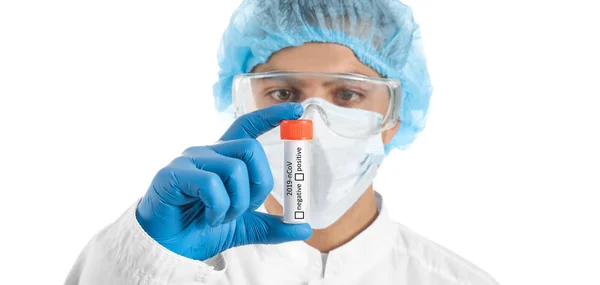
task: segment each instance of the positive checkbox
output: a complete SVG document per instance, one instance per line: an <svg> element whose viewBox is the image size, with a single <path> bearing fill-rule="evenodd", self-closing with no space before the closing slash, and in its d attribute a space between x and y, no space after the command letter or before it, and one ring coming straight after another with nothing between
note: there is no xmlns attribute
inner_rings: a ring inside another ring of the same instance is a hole
<svg viewBox="0 0 600 285"><path fill-rule="evenodd" d="M295 181L304 181L304 174L302 173L295 173Z"/></svg>
<svg viewBox="0 0 600 285"><path fill-rule="evenodd" d="M302 211L295 211L295 219L304 219L304 212Z"/></svg>

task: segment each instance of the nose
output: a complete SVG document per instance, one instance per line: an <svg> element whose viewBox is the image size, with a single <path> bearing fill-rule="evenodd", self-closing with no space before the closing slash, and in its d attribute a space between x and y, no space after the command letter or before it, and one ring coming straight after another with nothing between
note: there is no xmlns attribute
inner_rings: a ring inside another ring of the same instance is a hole
<svg viewBox="0 0 600 285"><path fill-rule="evenodd" d="M302 116L302 119L314 119L314 116L320 116L323 121L328 125L329 124L326 112L324 110L322 104L326 104L325 100L319 97L311 97L307 99L302 103L302 104L304 108L304 112Z"/></svg>
<svg viewBox="0 0 600 285"><path fill-rule="evenodd" d="M302 92L301 99L302 102L309 100L313 98L321 98L326 100L329 96L328 97L329 90L320 85L320 83L314 83L312 84L308 84L301 89Z"/></svg>

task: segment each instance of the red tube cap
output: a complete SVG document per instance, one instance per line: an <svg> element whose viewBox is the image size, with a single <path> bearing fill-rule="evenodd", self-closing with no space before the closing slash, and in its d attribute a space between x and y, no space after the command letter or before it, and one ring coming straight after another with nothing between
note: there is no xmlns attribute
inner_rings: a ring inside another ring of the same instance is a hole
<svg viewBox="0 0 600 285"><path fill-rule="evenodd" d="M313 140L313 125L311 120L282 120L280 126L280 138L284 140Z"/></svg>

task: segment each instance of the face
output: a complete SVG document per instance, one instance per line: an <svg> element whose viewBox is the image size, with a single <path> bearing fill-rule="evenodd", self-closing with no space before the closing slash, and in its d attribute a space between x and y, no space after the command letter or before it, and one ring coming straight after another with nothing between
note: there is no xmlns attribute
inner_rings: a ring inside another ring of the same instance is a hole
<svg viewBox="0 0 600 285"><path fill-rule="evenodd" d="M256 104L259 109L271 105L284 102L301 102L311 97L321 97L339 106L363 109L379 113L384 115L388 109L389 97L387 88L383 85L369 84L362 81L333 79L327 77L298 76L284 80L279 78L267 78L253 82L252 91L260 95L255 95ZM382 77L374 70L360 62L350 49L342 45L327 43L308 43L297 47L286 48L272 55L267 62L254 68L254 73L273 72L331 73L351 73L374 78ZM389 143L397 130L400 124L399 120L394 127L383 132L382 137L384 144Z"/></svg>

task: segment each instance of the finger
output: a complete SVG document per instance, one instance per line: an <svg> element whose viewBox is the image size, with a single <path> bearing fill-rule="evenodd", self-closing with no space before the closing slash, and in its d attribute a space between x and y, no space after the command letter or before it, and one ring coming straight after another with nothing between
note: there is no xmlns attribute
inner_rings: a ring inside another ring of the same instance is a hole
<svg viewBox="0 0 600 285"><path fill-rule="evenodd" d="M242 216L242 226L236 227L236 232L235 236L240 238L239 240L235 240L236 246L250 244L276 244L285 242L307 240L312 234L312 230L309 224L287 224L282 222L282 217L258 212L252 212Z"/></svg>
<svg viewBox="0 0 600 285"><path fill-rule="evenodd" d="M248 209L250 201L250 191L248 170L245 162L239 159L229 157L214 153L214 154L200 158L190 157L198 169L215 173L219 176L222 181L229 196L230 201L230 205L224 218L223 223L226 223L236 218Z"/></svg>
<svg viewBox="0 0 600 285"><path fill-rule="evenodd" d="M223 141L248 138L256 138L266 132L278 126L281 120L294 120L301 117L303 110L302 105L297 103L282 103L246 114L236 119L226 132L223 135L220 140Z"/></svg>
<svg viewBox="0 0 600 285"><path fill-rule="evenodd" d="M212 150L221 155L238 159L244 162L247 168L247 172L249 187L249 206L248 210L252 211L258 208L264 201L273 188L273 179L270 167L263 148L257 140L253 139L240 139L242 140L227 141L221 142L217 144L209 146Z"/></svg>
<svg viewBox="0 0 600 285"><path fill-rule="evenodd" d="M196 168L196 167L189 157L180 157L175 160L167 167L162 170L160 175L170 177L174 187L178 189L185 195L198 198L204 203L205 209L205 213L206 222L212 226L218 225L223 220L230 205L230 199L226 189L220 177L215 173Z"/></svg>

